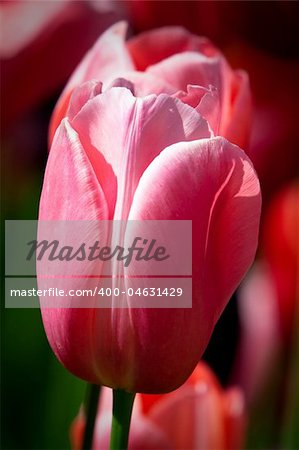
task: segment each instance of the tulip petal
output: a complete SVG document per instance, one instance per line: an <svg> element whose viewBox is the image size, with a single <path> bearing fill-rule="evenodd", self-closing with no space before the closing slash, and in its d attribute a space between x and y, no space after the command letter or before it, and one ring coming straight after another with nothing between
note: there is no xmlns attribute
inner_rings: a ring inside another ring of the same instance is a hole
<svg viewBox="0 0 299 450"><path fill-rule="evenodd" d="M78 133L103 189L109 206L110 218L121 219L127 218L133 195L141 175L153 159L165 148L173 143L209 137L210 133L207 122L192 108L176 99L163 94L157 96L153 95L143 98L137 98L133 96L130 90L122 87L115 87L94 98L86 104L72 121L72 125Z"/></svg>
<svg viewBox="0 0 299 450"><path fill-rule="evenodd" d="M49 155L40 204L40 210L39 219L44 221L55 220L104 220L108 218L106 200L89 161L83 149L76 133L68 123L68 119L64 119L55 136L52 150ZM46 308L41 310L44 325L50 345L57 357L67 368L83 378L96 382L93 368L92 335L94 316L96 310L71 308L65 309L53 308ZM55 278L55 287L66 289L84 289L89 286L89 278ZM85 268L88 274L100 272L99 262L86 262L87 266ZM54 286L53 278L39 278L39 286L45 288ZM42 261L37 271L42 272ZM72 302L79 301L75 297L71 297ZM56 298L52 298L53 303Z"/></svg>
<svg viewBox="0 0 299 450"><path fill-rule="evenodd" d="M201 263L205 276L205 284L214 301L219 305L219 298L230 296L252 262L256 251L261 202L259 182L251 163L243 151L223 138L217 138L193 142L176 144L165 150L157 157L144 173L135 194L129 217L131 219L185 219L193 220L193 228L199 237L193 236L193 244L195 244L195 264ZM158 192L163 192L163 200ZM217 284L211 280L217 280Z"/></svg>
<svg viewBox="0 0 299 450"><path fill-rule="evenodd" d="M192 371L205 348L214 326L227 302L245 274L252 262L256 251L261 202L258 179L248 158L239 148L231 144L223 138L210 139L172 145L166 149L151 163L142 176L137 187L128 219L135 220L193 220L193 296L192 309L143 310L137 309L131 310L131 320L135 333L136 358L140 363L134 383L136 387L144 392L163 392L163 378L168 379L164 386L165 391L173 389L183 382ZM127 268L127 275L134 274L134 267ZM132 279L130 283L138 283L138 279ZM189 348L187 357L185 348ZM172 375L175 380L172 386Z"/></svg>
<svg viewBox="0 0 299 450"><path fill-rule="evenodd" d="M164 59L176 54L188 51L200 52L208 56L211 56L218 53L217 49L213 45L208 39L192 35L185 29L181 27L167 27L153 30L141 34L129 40L127 46L138 70L144 70L150 65L155 64Z"/></svg>
<svg viewBox="0 0 299 450"><path fill-rule="evenodd" d="M221 93L222 82L221 77L222 57L218 56L208 57L202 54L188 51L181 54L174 55L154 65L147 67L146 72L151 74L163 80L178 90L186 90L188 85L195 85L202 86L207 88L211 85L218 89Z"/></svg>
<svg viewBox="0 0 299 450"><path fill-rule="evenodd" d="M149 73L136 71L129 71L131 72L126 72L121 76L124 78L131 81L134 85L134 95L137 97L143 97L151 94L155 94L157 95L163 93L171 95L175 93L175 88L168 84L163 80Z"/></svg>
<svg viewBox="0 0 299 450"><path fill-rule="evenodd" d="M88 80L95 79L102 82L110 83L113 79L118 77L120 72L131 70L135 68L125 43L125 36L128 25L124 22L118 22L102 34L80 63L72 75L55 107L51 121L50 128L50 143L53 138L55 132L66 112L68 107L68 103L71 93L75 87Z"/></svg>
<svg viewBox="0 0 299 450"><path fill-rule="evenodd" d="M82 84L74 89L71 96L67 113L69 120L72 120L75 116L81 109L87 101L94 97L102 92L102 83L95 80L91 80Z"/></svg>
<svg viewBox="0 0 299 450"><path fill-rule="evenodd" d="M191 85L187 85L187 92L179 91L173 95L178 98L183 102L191 106L197 110L208 122L213 134L216 135L218 134L220 118L220 101L217 89L210 85L208 89L201 86Z"/></svg>
<svg viewBox="0 0 299 450"><path fill-rule="evenodd" d="M76 132L70 125L68 119L64 119L56 135L51 153L49 155L40 203L39 220L103 220L107 219L107 204L100 185L97 181L94 170L87 157Z"/></svg>

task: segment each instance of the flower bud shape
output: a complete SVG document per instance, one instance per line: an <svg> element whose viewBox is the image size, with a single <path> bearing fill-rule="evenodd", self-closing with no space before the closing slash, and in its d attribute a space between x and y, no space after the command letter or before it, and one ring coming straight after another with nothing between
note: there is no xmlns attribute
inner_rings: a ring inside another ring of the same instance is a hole
<svg viewBox="0 0 299 450"><path fill-rule="evenodd" d="M217 82L222 59L217 55L214 59L192 51L199 46L213 53L209 43L181 33L181 47L189 49L177 85L165 94L172 73L178 74L183 54L173 66L158 69L166 76L158 82L155 70L137 73L131 77L106 80L116 75L113 65L121 64L126 72L132 68L132 60L119 34L119 25L101 38L106 40L101 68L100 81L90 80L73 89L68 104L68 112L55 133L48 160L41 197L39 220L86 220L163 221L192 220L192 308L108 308L104 309L54 308L42 309L43 322L51 347L62 364L74 374L90 382L132 392L155 393L168 392L180 386L191 374L205 349L215 325L226 304L253 261L257 245L261 202L259 182L250 160L240 148L222 137L215 135L207 118L215 116L201 112L202 103L213 91L206 93L200 83L212 78ZM131 52L154 63L153 42L145 35L142 55L139 39L131 41ZM93 49L87 56L89 64L84 63L76 77L87 68L98 67L98 60ZM86 272L99 276L103 268L99 262L87 261ZM164 56L170 53L173 43L170 37L161 51ZM75 287L76 279L63 278L64 289ZM90 277L80 278L80 289L90 287ZM228 111L219 121L230 128ZM134 276L134 266L129 265L125 276ZM188 89L184 83L191 81L199 85ZM147 78L152 81L152 93L146 82ZM175 95L184 85L185 91Z"/></svg>

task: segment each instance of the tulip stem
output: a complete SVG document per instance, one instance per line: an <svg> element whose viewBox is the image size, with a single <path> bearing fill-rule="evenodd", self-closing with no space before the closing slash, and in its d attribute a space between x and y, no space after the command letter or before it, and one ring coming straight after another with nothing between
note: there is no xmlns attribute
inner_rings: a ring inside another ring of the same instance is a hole
<svg viewBox="0 0 299 450"><path fill-rule="evenodd" d="M113 413L111 433L110 444L110 450L126 450L128 446L129 433L131 418L132 411L135 395L134 393L129 393L125 391L121 390L113 390Z"/></svg>
<svg viewBox="0 0 299 450"><path fill-rule="evenodd" d="M92 444L95 424L98 406L100 391L101 387L93 384L87 384L87 392L85 401L84 406L86 418L86 425L84 434L83 445L82 450L92 450Z"/></svg>

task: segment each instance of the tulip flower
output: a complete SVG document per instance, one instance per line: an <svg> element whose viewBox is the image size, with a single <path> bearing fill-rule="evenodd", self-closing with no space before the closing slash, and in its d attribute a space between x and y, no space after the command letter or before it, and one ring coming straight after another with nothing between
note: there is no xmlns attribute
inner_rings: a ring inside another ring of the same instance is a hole
<svg viewBox="0 0 299 450"><path fill-rule="evenodd" d="M236 387L231 387L225 390L220 386L216 377L206 364L200 362L189 379L178 390L162 396L137 394L133 409L129 449L166 450L187 450L241 449L244 442L246 425L245 405L242 391ZM112 417L111 413L112 393L110 389L103 388L99 404L92 450L105 450L109 448L109 431ZM74 450L80 450L85 426L85 417L82 408L71 426L70 436Z"/></svg>
<svg viewBox="0 0 299 450"><path fill-rule="evenodd" d="M144 33L125 41L126 27L125 23L118 23L105 32L88 53L74 72L66 86L58 102L53 115L50 130L50 141L52 141L55 131L62 119L67 113L70 97L74 88L84 82L94 79L104 82L104 92L116 77L121 77L133 82L135 95L141 97L151 94L165 93L181 99L185 103L195 107L208 121L215 135L219 134L243 148L247 143L250 129L251 103L249 86L247 74L242 71L233 71L219 50L205 38L198 37L179 27L168 27Z"/></svg>
<svg viewBox="0 0 299 450"><path fill-rule="evenodd" d="M72 308L64 309L46 308L42 310L43 322L51 347L60 361L74 374L90 382L132 392L161 393L170 391L180 386L195 368L208 342L214 327L222 311L251 264L256 252L261 202L259 183L251 162L242 150L222 137L215 137L210 125L199 112L204 98L200 86L185 96L157 93L157 84L153 74L153 94L136 97L141 85L141 73L135 81L119 78L111 82L92 81L87 82L74 89L70 100L67 114L56 131L49 156L40 203L39 220L191 220L193 229L192 256L192 308L154 309L129 308L85 309ZM116 38L106 41L114 50L115 57L111 60L112 50L105 47L107 68L102 64L102 77L115 73L112 66L120 62L128 69L128 53L117 33ZM88 273L99 275L101 264L90 261ZM63 286L70 289L79 280L64 278ZM81 278L79 287L84 288L90 285L90 278ZM209 64L202 69L201 79L205 70L213 74L214 66ZM183 74L191 70L189 56ZM92 68L94 53L93 49L88 56Z"/></svg>

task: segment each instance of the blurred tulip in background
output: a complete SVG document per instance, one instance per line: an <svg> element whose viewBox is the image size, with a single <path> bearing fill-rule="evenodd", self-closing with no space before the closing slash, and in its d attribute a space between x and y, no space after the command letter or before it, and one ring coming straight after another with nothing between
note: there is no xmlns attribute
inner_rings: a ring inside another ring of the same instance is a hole
<svg viewBox="0 0 299 450"><path fill-rule="evenodd" d="M55 94L67 79L76 65L101 32L111 25L120 15L109 2L75 1L68 0L60 1L24 1L1 1L0 6L1 32L0 54L1 62L1 109L6 111L2 116L3 132L7 133L15 120L20 119L26 112Z"/></svg>
<svg viewBox="0 0 299 450"><path fill-rule="evenodd" d="M244 398L241 390L235 387L224 390L220 385L216 377L208 366L201 362L197 366L191 376L178 390L166 395L152 395L138 394L134 405L129 446L129 450L210 450L214 449L231 450L241 449L243 445L246 431L246 415ZM108 449L111 422L112 392L109 388L103 388L99 405L94 438L92 450ZM85 426L85 418L82 408L71 427L71 439L74 450L80 450Z"/></svg>

